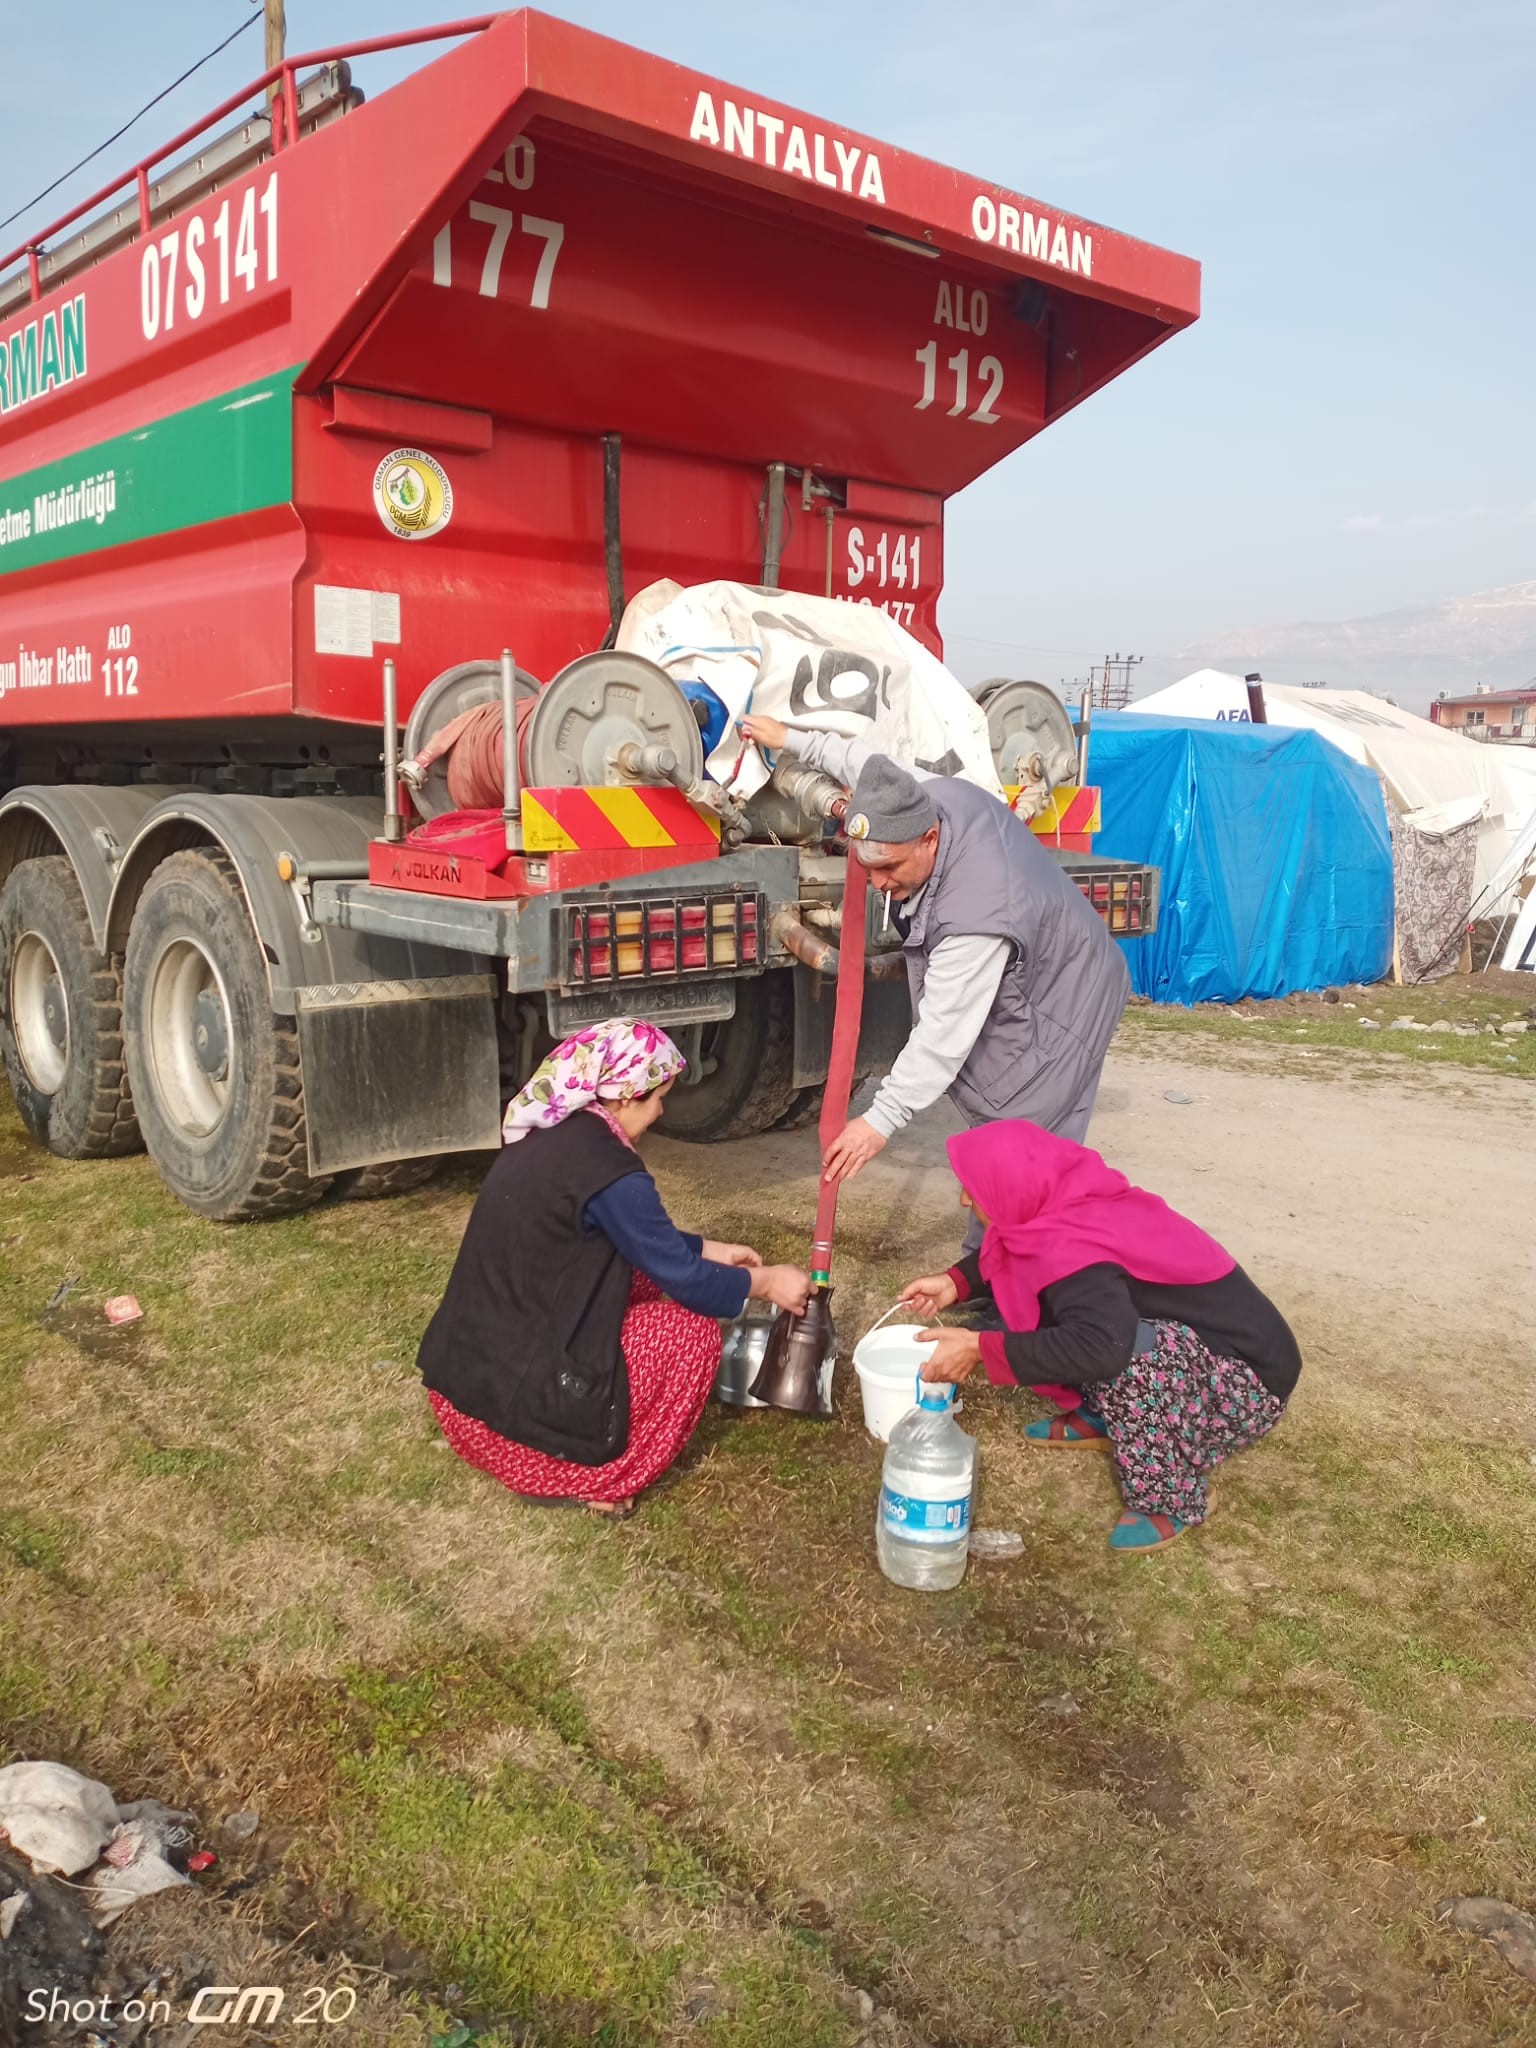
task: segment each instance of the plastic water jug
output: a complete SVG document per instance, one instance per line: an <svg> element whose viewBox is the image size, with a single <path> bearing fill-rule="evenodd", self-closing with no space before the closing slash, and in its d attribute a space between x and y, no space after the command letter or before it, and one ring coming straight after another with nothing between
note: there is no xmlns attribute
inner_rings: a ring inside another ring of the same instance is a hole
<svg viewBox="0 0 1536 2048"><path fill-rule="evenodd" d="M917 1405L893 1425L884 1462L876 1534L878 1560L885 1575L898 1586L921 1590L945 1590L957 1586L964 1575L968 1552L977 1466L977 1445L953 1419L954 1386L917 1380Z"/></svg>

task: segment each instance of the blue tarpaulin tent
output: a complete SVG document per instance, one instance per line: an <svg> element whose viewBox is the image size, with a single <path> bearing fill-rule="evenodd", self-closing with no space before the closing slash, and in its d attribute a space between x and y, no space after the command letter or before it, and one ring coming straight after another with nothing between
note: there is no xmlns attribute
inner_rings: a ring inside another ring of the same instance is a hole
<svg viewBox="0 0 1536 2048"><path fill-rule="evenodd" d="M1160 1002L1188 1004L1275 996L1382 977L1390 963L1393 933L1393 868L1384 796L1378 776L1311 731L1101 711L1092 720L1088 781L1103 790L1103 824L1094 851L1159 866L1163 877L1158 927L1153 936L1124 945L1136 992Z"/></svg>

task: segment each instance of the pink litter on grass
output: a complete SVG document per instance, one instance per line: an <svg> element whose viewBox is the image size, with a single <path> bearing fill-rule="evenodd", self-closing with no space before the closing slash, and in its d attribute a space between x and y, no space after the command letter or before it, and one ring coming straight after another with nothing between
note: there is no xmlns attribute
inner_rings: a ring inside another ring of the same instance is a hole
<svg viewBox="0 0 1536 2048"><path fill-rule="evenodd" d="M112 1325L121 1325L141 1319L144 1312L134 1295L124 1295L108 1300L104 1306L105 1317Z"/></svg>

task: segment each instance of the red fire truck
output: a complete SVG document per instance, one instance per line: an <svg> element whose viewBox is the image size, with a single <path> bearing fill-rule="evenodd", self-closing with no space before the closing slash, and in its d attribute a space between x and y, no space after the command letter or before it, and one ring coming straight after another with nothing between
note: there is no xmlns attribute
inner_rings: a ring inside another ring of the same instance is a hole
<svg viewBox="0 0 1536 2048"><path fill-rule="evenodd" d="M411 1183L444 1151L495 1144L501 1103L554 1035L620 1007L665 1018L685 1039L694 1071L669 1108L670 1132L708 1140L803 1116L825 1078L840 862L822 799L780 789L777 812L742 813L704 785L697 713L669 675L611 646L626 599L657 579L731 581L881 605L936 652L945 500L1198 315L1195 263L537 13L523 10L288 60L0 265L0 1049L24 1122L56 1154L92 1158L146 1147L166 1184L197 1212L231 1220ZM511 711L502 837L452 814L438 765L401 817L394 761L399 719L413 754L453 717L497 700ZM1120 932L1152 918L1152 878L1076 853L1068 863ZM910 1025L904 988L874 962L860 1066L880 1071ZM374 52L436 42L451 48L366 104L351 65ZM1014 691L1013 739L1051 724Z"/></svg>

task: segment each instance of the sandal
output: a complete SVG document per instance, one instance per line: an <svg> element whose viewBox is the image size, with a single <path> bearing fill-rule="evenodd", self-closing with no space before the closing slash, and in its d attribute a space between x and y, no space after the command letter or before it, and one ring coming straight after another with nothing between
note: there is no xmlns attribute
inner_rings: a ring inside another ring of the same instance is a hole
<svg viewBox="0 0 1536 2048"><path fill-rule="evenodd" d="M1152 1551L1165 1547L1196 1524L1159 1513L1148 1515L1127 1511L1113 1530L1109 1539L1110 1547L1121 1555Z"/></svg>
<svg viewBox="0 0 1536 2048"><path fill-rule="evenodd" d="M1070 1412L1036 1420L1025 1427L1024 1436L1032 1444L1045 1447L1082 1447L1104 1449L1111 1448L1107 1427L1098 1416L1080 1408Z"/></svg>

